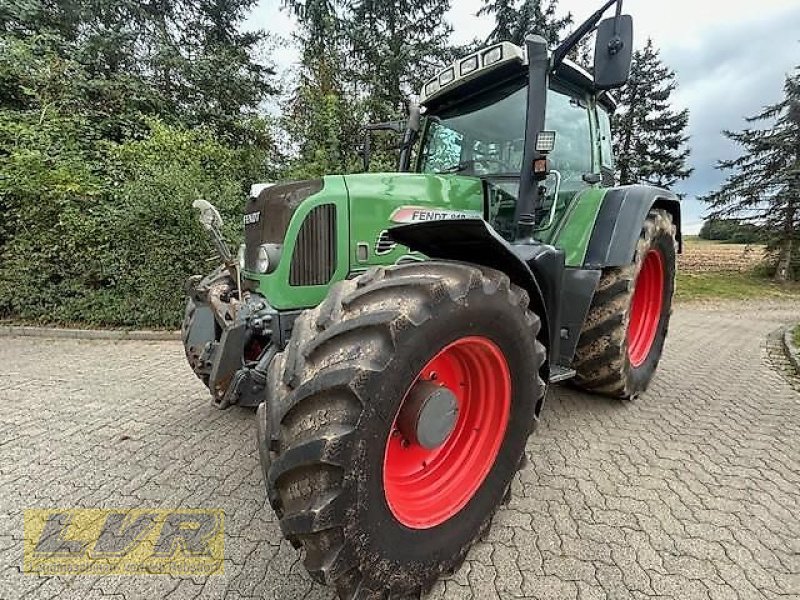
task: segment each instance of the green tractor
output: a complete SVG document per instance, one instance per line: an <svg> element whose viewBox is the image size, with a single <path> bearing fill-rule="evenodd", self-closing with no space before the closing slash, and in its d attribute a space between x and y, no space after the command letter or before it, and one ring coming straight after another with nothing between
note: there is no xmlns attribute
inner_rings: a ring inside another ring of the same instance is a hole
<svg viewBox="0 0 800 600"><path fill-rule="evenodd" d="M676 255L680 248L680 202L670 191L644 186L615 187L610 122L616 104L609 91L626 83L630 69L633 24L618 0L609 1L551 53L542 37L529 35L523 49L510 43L495 44L459 60L424 85L419 109L413 109L401 145L399 172L337 176L256 188L245 208L245 243L238 259L228 250L218 232L219 219L212 206L201 202L202 218L223 257L224 266L205 278L190 279L184 338L188 359L219 405L257 406L257 439L270 502L285 537L304 552L304 563L314 580L334 586L341 598L417 598L442 575L456 570L510 491L511 479L523 463L527 439L541 413L548 384L569 380L585 390L627 400L646 390L661 356L671 311ZM564 59L569 51L596 29L594 76ZM603 20L603 13L616 4L616 15Z"/></svg>

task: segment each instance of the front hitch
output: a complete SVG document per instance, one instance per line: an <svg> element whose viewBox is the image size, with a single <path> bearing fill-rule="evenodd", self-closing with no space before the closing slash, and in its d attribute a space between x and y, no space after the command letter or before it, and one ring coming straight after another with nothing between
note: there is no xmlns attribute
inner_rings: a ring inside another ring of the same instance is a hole
<svg viewBox="0 0 800 600"><path fill-rule="evenodd" d="M232 254L221 233L222 219L216 208L209 202L198 199L192 204L200 213L200 223L207 232L223 264L207 277L195 276L187 280L185 289L188 296L186 316L182 329L185 352L191 368L210 390L214 405L221 409L234 405L255 407L261 402L266 381L267 369L282 343L282 330L278 312L271 308L265 298L254 292L242 293L239 259Z"/></svg>

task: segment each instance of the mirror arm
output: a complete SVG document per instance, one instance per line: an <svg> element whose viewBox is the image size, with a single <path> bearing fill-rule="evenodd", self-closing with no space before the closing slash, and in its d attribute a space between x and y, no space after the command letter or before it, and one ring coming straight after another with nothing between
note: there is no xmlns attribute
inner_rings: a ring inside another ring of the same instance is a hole
<svg viewBox="0 0 800 600"><path fill-rule="evenodd" d="M393 131L399 133L403 132L404 128L403 121L389 121L385 122L367 124L364 128L368 131Z"/></svg>
<svg viewBox="0 0 800 600"><path fill-rule="evenodd" d="M388 122L372 123L368 124L363 128L364 134L364 142L362 154L363 156L363 167L365 172L369 170L371 149L371 133L374 131L392 131L398 133L406 132L403 121L386 121Z"/></svg>
<svg viewBox="0 0 800 600"><path fill-rule="evenodd" d="M623 0L608 0L603 6L585 21L571 34L563 42L553 53L551 70L554 71L559 67L571 50L579 44L581 40L595 28L602 18L604 13L613 5L616 4L616 14L618 18L621 13Z"/></svg>

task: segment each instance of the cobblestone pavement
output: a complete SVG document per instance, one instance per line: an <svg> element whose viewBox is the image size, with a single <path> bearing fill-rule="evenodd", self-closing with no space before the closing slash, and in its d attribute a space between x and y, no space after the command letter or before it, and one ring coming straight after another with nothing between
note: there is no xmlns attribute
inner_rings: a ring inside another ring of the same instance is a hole
<svg viewBox="0 0 800 600"><path fill-rule="evenodd" d="M767 334L800 316L800 306L750 304L716 309L687 305L677 307L663 363L650 391L635 403L621 404L558 387L552 390L541 426L528 445L530 464L517 476L510 505L501 510L487 539L474 548L460 572L435 586L431 598L613 598L673 598L677 599L800 598L800 394L770 366ZM0 598L282 598L331 598L331 592L312 583L263 504L264 492L254 447L252 412L240 409L218 412L211 407L201 384L190 374L177 343L54 341L25 338L0 338L0 402L4 414L0 428ZM203 579L160 576L94 577L43 577L21 574L23 507L222 507L226 513L226 574Z"/></svg>

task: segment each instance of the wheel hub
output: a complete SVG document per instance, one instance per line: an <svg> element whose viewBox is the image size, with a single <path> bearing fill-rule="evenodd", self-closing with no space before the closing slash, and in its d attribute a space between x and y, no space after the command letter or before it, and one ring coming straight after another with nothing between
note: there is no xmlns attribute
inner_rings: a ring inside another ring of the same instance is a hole
<svg viewBox="0 0 800 600"><path fill-rule="evenodd" d="M401 524L414 529L426 529L440 525L458 513L476 493L495 463L505 436L511 409L511 379L510 368L502 351L492 340L480 336L467 336L456 340L443 348L423 367L404 395L386 441L383 476L386 501L392 513Z"/></svg>
<svg viewBox="0 0 800 600"><path fill-rule="evenodd" d="M442 445L452 433L458 420L458 400L454 393L446 387L437 384L433 381L419 381L412 387L406 400L398 416L397 427L402 436L410 443L419 445L428 450L432 450Z"/></svg>

